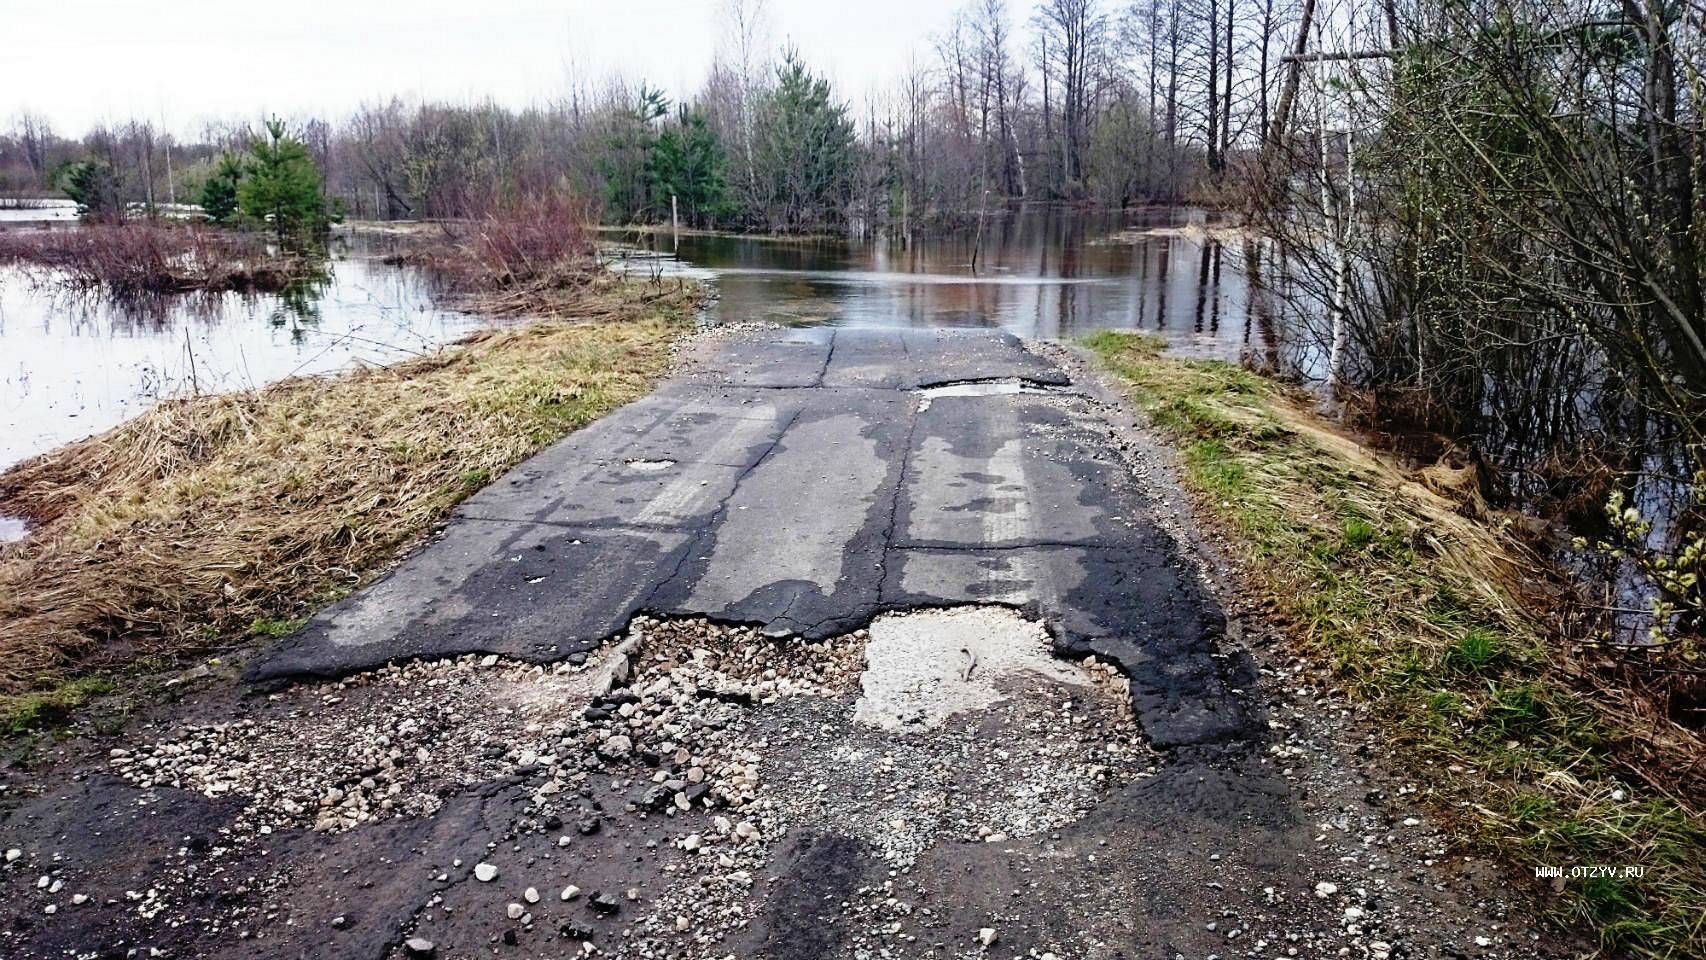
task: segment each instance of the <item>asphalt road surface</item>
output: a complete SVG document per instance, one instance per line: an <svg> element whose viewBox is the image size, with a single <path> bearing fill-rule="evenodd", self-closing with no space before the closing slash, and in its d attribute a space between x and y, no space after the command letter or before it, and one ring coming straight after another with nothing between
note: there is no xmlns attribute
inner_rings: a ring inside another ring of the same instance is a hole
<svg viewBox="0 0 1706 960"><path fill-rule="evenodd" d="M866 624L880 611L974 603L1013 605L1044 619L1062 653L1102 655L1124 668L1147 737L1162 747L1215 741L1238 735L1248 720L1216 645L1225 619L1172 539L1158 528L1105 426L1074 401L1067 376L1009 335L935 330L840 330L821 328L719 339L691 371L531 460L461 506L446 533L384 580L326 612L254 666L253 678L340 675L400 658L483 652L547 662L602 644L640 611L757 625L769 632L827 638Z"/></svg>

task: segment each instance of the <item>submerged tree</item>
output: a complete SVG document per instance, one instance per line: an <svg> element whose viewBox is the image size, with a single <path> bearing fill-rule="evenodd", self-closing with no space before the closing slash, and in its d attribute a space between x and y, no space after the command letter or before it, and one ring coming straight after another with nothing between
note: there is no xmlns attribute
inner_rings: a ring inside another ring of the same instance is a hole
<svg viewBox="0 0 1706 960"><path fill-rule="evenodd" d="M289 134L283 121L274 118L265 124L266 136L251 141L251 158L248 170L237 186L237 199L244 216L268 227L282 244L297 246L320 239L333 221L322 191L321 175L302 142Z"/></svg>

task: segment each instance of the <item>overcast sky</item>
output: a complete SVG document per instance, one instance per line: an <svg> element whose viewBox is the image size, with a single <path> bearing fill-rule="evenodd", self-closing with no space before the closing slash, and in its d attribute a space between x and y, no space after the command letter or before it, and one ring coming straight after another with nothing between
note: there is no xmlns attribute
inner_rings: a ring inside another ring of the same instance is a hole
<svg viewBox="0 0 1706 960"><path fill-rule="evenodd" d="M76 135L97 121L151 116L179 135L198 130L204 120L250 119L264 114L342 116L363 101L398 95L457 100L493 97L512 106L544 101L562 92L572 76L595 77L613 72L663 85L676 95L698 88L723 33L722 0L123 0L0 0L0 124L27 109L46 115L60 133ZM791 40L815 69L831 76L844 100L858 102L870 88L887 88L912 55L928 56L928 37L946 25L960 0L769 0L768 15L775 44Z"/></svg>

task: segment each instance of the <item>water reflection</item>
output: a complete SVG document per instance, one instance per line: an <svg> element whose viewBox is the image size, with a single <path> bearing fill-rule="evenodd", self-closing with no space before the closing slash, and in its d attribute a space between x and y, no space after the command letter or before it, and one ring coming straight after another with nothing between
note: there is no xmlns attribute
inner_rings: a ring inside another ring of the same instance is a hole
<svg viewBox="0 0 1706 960"><path fill-rule="evenodd" d="M707 235L621 235L621 240L712 279L718 295L709 312L716 322L818 322L849 326L969 327L1003 329L1026 337L1069 338L1100 329L1144 330L1167 335L1179 353L1260 362L1283 347L1271 310L1248 280L1253 243L1218 225L1206 211L1170 207L1117 214L1038 205L1022 207L985 225L980 239L975 229L905 244L893 238L796 240Z"/></svg>
<svg viewBox="0 0 1706 960"><path fill-rule="evenodd" d="M209 294L116 300L69 292L37 282L19 269L0 269L0 469L34 454L115 426L166 396L250 389L294 375L325 373L362 363L386 364L424 353L491 322L486 318L446 308L435 303L433 281L423 273L381 262L389 249L382 240L355 239L335 251L326 275L277 295Z"/></svg>
<svg viewBox="0 0 1706 960"><path fill-rule="evenodd" d="M276 297L276 303L269 318L270 325L276 329L288 330L292 344L305 344L312 332L319 329L323 321L322 302L334 281L331 275L323 274L293 281Z"/></svg>

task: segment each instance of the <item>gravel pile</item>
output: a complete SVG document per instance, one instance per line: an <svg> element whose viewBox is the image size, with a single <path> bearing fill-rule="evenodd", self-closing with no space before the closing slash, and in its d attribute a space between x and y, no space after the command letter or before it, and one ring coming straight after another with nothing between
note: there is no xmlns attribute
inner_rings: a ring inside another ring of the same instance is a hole
<svg viewBox="0 0 1706 960"><path fill-rule="evenodd" d="M506 775L527 777L540 804L611 766L635 787L630 806L643 809L743 806L756 794L759 756L752 749L730 749L723 731L743 708L797 695L827 695L856 685L862 636L834 645L763 637L754 630L695 621L671 623L639 618L624 639L599 658L544 667L474 656L390 666L338 682L298 688L274 698L290 700L290 709L232 722L183 726L163 741L110 751L113 770L140 788L170 787L249 801L235 830L266 833L290 825L335 832L388 817L431 815L454 790ZM630 685L606 689L629 672L628 657L636 658L640 674Z"/></svg>

